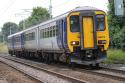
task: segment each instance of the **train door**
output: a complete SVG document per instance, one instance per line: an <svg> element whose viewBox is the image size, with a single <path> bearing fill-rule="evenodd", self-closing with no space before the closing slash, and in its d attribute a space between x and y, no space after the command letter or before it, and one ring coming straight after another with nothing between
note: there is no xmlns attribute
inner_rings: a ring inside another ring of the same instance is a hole
<svg viewBox="0 0 125 83"><path fill-rule="evenodd" d="M24 33L22 33L21 36L21 41L20 39L21 43L21 47L23 50L25 41L24 38Z"/></svg>
<svg viewBox="0 0 125 83"><path fill-rule="evenodd" d="M83 34L83 37L82 35L83 39L83 43L82 41L83 45L82 43L83 47L83 48L87 49L90 48L94 48L94 22L92 21L94 21L92 16L83 16L82 19L82 24L83 28L82 26L83 30L82 28L83 32L82 30Z"/></svg>

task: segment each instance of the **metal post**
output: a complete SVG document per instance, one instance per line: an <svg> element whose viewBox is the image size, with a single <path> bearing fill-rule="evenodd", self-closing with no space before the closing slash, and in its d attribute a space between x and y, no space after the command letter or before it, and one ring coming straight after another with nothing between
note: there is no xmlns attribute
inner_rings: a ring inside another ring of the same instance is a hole
<svg viewBox="0 0 125 83"><path fill-rule="evenodd" d="M10 27L10 36L12 34L11 25Z"/></svg>
<svg viewBox="0 0 125 83"><path fill-rule="evenodd" d="M49 12L50 14L50 20L52 17L52 1L50 0Z"/></svg>

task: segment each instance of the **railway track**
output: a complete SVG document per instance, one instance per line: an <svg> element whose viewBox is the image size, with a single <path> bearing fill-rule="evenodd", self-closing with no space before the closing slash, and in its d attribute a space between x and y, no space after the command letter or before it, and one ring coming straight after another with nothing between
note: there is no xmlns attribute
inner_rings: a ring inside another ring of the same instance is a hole
<svg viewBox="0 0 125 83"><path fill-rule="evenodd" d="M15 60L10 58L4 57L0 57L1 58L3 58L11 61L25 65L33 68L38 70L43 71L47 73L58 77L62 79L70 81L68 82L71 83L89 83L89 82L82 80L72 77L62 74L52 71L39 67L34 65L23 62L19 61L20 60ZM40 79L35 76L30 75L32 74L28 74L24 71L16 67L11 64L5 63L7 62L1 61L4 63L22 72L27 75L40 82L44 82L40 80L42 79Z"/></svg>
<svg viewBox="0 0 125 83"><path fill-rule="evenodd" d="M115 80L124 81L125 81L125 71L118 70L114 69L112 69L101 67L100 69L96 70L84 69L78 68L74 68L75 71L89 73L87 74L92 74L104 77L110 78ZM78 80L79 79L74 78L68 76L68 79L71 78L69 79L73 81L75 79L76 81L73 83L83 83L84 82L85 83L85 81L82 82L82 80ZM36 67L39 69L41 69L41 66L40 68L37 66L33 66L35 65L28 64L24 62L21 62L21 63L25 64L29 66L37 68ZM59 73L55 72L57 73L54 72L54 73L52 71L50 72L49 70L50 74L52 74L58 75L56 76L61 77ZM18 62L20 62L19 60L18 61L14 59L6 57L4 57L4 58ZM64 77L62 78L67 79L67 76L65 75L62 76ZM48 72L46 69L43 69L43 71Z"/></svg>
<svg viewBox="0 0 125 83"><path fill-rule="evenodd" d="M116 69L113 69L105 67L100 67L99 69L95 69L91 70L93 69L89 69L83 68L85 69L78 68L74 68L77 70L83 72L84 71L88 73L97 75L109 78L116 80L123 81L125 81L125 71Z"/></svg>

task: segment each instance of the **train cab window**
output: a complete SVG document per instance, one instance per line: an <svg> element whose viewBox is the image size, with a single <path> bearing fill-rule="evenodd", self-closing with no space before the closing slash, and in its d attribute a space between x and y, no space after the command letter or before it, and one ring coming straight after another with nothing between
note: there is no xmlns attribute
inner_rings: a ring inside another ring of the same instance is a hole
<svg viewBox="0 0 125 83"><path fill-rule="evenodd" d="M104 31L105 27L105 16L103 15L97 15L96 17L97 23L97 24L96 28L97 26L96 30L99 31Z"/></svg>
<svg viewBox="0 0 125 83"><path fill-rule="evenodd" d="M70 15L70 28L71 32L79 32L80 30L79 18L80 17L76 15L72 15L71 17Z"/></svg>

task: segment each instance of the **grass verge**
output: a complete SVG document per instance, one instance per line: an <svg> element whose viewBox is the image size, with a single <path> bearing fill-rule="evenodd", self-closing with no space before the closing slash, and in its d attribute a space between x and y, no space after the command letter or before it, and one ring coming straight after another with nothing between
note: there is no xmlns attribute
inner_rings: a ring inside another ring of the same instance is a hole
<svg viewBox="0 0 125 83"><path fill-rule="evenodd" d="M107 53L108 53L108 56L106 61L104 62L106 63L110 63L121 64L125 64L125 52L119 49L109 49Z"/></svg>
<svg viewBox="0 0 125 83"><path fill-rule="evenodd" d="M0 43L0 53L8 53L8 49L6 44L4 43Z"/></svg>

